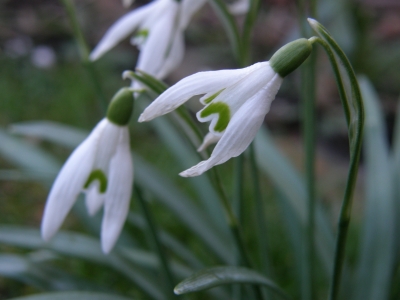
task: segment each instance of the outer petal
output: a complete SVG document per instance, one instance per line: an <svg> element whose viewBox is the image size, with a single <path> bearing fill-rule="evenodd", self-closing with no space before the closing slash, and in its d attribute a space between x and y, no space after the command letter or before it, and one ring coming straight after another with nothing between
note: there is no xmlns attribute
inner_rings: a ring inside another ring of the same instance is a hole
<svg viewBox="0 0 400 300"><path fill-rule="evenodd" d="M92 169L100 169L106 174L108 173L109 163L115 152L116 147L118 142L121 126L116 125L112 123L106 118L102 121L104 124L104 128L102 133L100 137L99 136L98 146L96 150L95 161Z"/></svg>
<svg viewBox="0 0 400 300"><path fill-rule="evenodd" d="M149 121L157 117L170 112L181 105L193 96L212 92L216 92L223 89L242 78L255 69L260 68L263 63L258 63L246 68L241 69L198 72L181 80L163 93L146 108L139 118L139 122Z"/></svg>
<svg viewBox="0 0 400 300"><path fill-rule="evenodd" d="M115 244L120 234L129 211L129 205L131 196L133 180L133 167L129 144L129 134L127 128L121 130L119 145L117 146L115 155L112 159L110 164L109 179L109 185L106 193L106 197L104 207L104 214L102 223L101 240L103 252L109 253Z"/></svg>
<svg viewBox="0 0 400 300"><path fill-rule="evenodd" d="M151 75L155 76L161 68L165 61L169 47L172 41L176 17L179 9L179 4L175 1L171 1L159 18L149 29L149 34L146 41L142 46L136 67L141 70L142 70Z"/></svg>
<svg viewBox="0 0 400 300"><path fill-rule="evenodd" d="M165 78L171 72L180 64L183 58L185 49L183 37L183 32L179 31L181 30L176 30L175 35L173 39L171 47L168 51L168 54L164 61L163 65L161 67L158 71L155 77L161 79Z"/></svg>
<svg viewBox="0 0 400 300"><path fill-rule="evenodd" d="M221 102L227 104L229 107L231 119L247 99L251 98L261 90L277 73L270 67L268 62L263 62L261 67L251 72L244 77L221 92L211 103ZM210 132L216 135L221 135L221 133L213 130L219 117L219 114L213 114L205 117L201 117L202 111L208 107L206 106L205 108L197 113L197 117L200 122L206 122L211 121L209 128Z"/></svg>
<svg viewBox="0 0 400 300"><path fill-rule="evenodd" d="M104 129L104 122L100 122L85 141L75 149L62 168L57 177L52 187L47 200L42 221L41 230L43 239L48 240L56 233L82 190L85 183L92 169L99 137Z"/></svg>
<svg viewBox="0 0 400 300"><path fill-rule="evenodd" d="M246 102L234 116L231 120L224 134L214 149L210 158L179 174L184 177L190 177L200 175L215 165L221 164L233 157L240 155L249 145L254 138L263 121L265 115L269 110L270 105L274 98L281 84L282 79L279 75L275 75L271 82L254 96Z"/></svg>
<svg viewBox="0 0 400 300"><path fill-rule="evenodd" d="M95 48L90 55L90 60L96 60L124 39L128 37L151 12L158 3L155 1L134 10L128 13L122 17L113 24L107 31L99 43Z"/></svg>
<svg viewBox="0 0 400 300"><path fill-rule="evenodd" d="M94 216L104 203L105 196L101 193L99 193L99 183L100 182L96 181L90 185L85 192L86 196L86 206L90 216Z"/></svg>
<svg viewBox="0 0 400 300"><path fill-rule="evenodd" d="M196 13L206 2L206 0L182 0L181 2L181 6L180 21L179 28L183 30L187 27L194 13Z"/></svg>

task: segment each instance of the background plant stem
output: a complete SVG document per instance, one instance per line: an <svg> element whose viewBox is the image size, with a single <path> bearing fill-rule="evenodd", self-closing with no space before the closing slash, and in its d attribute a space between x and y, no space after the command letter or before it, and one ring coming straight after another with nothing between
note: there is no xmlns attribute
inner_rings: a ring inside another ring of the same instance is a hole
<svg viewBox="0 0 400 300"><path fill-rule="evenodd" d="M305 159L305 171L307 195L307 225L304 229L304 251L302 251L304 258L304 262L302 270L302 299L307 300L314 299L315 293L315 213L316 198L315 189L315 166L316 146L315 133L316 123L315 112L316 90L316 77L315 75L317 56L315 48L305 63L300 67L301 75L301 89L300 94L301 102L303 107L302 112L302 127L304 143ZM310 35L306 22L306 15L309 10L311 16L315 17L317 4L317 0L310 0L307 2L304 0L298 0L298 7L299 24L302 36L306 37Z"/></svg>
<svg viewBox="0 0 400 300"><path fill-rule="evenodd" d="M169 263L159 237L154 220L148 207L146 201L143 197L141 190L136 184L135 186L135 190L137 197L138 201L140 205L147 223L149 230L154 246L155 250L159 257L163 272L168 291L167 295L169 299L173 299L178 298L173 292L175 286L175 282L170 267Z"/></svg>
<svg viewBox="0 0 400 300"><path fill-rule="evenodd" d="M98 101L101 109L104 114L106 111L108 106L108 102L102 89L102 85L101 84L98 76L93 64L89 59L89 55L90 51L80 27L79 23L77 19L75 8L70 0L60 0L64 7L67 13L68 18L73 30L73 34L77 43L82 63L84 66L91 80L94 89L95 89Z"/></svg>

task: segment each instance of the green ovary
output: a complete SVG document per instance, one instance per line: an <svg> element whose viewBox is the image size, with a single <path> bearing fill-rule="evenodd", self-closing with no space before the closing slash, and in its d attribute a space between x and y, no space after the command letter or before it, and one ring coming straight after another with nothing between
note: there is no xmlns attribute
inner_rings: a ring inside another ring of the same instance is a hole
<svg viewBox="0 0 400 300"><path fill-rule="evenodd" d="M105 192L107 188L107 179L105 175L102 170L98 169L94 170L93 170L89 176L84 186L85 189L88 188L93 181L98 180L100 184L99 191L101 193L105 193Z"/></svg>
<svg viewBox="0 0 400 300"><path fill-rule="evenodd" d="M230 120L230 110L229 106L225 103L221 102L215 102L210 104L201 111L200 115L203 119L204 118L213 114L219 114L218 120L215 126L214 125L214 130L217 132L221 132L225 130Z"/></svg>

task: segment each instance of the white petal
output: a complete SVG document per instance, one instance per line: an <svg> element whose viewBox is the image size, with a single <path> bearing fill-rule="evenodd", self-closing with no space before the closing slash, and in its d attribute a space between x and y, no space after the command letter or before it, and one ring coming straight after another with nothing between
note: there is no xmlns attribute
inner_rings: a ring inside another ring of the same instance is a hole
<svg viewBox="0 0 400 300"><path fill-rule="evenodd" d="M243 69L225 70L198 72L181 80L163 93L149 105L141 115L139 119L139 122L149 121L159 116L170 112L181 105L193 96L202 94L206 94L210 92L215 92L225 88L234 82L239 80L255 69L262 67L264 63L258 63Z"/></svg>
<svg viewBox="0 0 400 300"><path fill-rule="evenodd" d="M83 189L84 185L87 180L90 173L91 173L99 137L104 127L104 122L100 122L94 129L85 141L74 150L62 168L54 182L48 197L45 208L41 226L41 230L43 239L48 240L57 232L65 218L75 202L79 194Z"/></svg>
<svg viewBox="0 0 400 300"><path fill-rule="evenodd" d="M122 131L121 131L119 144L118 144L115 155L112 159L110 164L109 179L109 184L107 189L104 207L104 213L101 232L101 240L103 252L109 253L115 244L120 234L129 211L129 205L131 196L133 180L133 166L129 144L129 134L127 129Z"/></svg>
<svg viewBox="0 0 400 300"><path fill-rule="evenodd" d="M85 201L87 209L90 215L92 216L96 214L103 204L105 199L104 194L99 192L100 184L96 179L85 191L86 197Z"/></svg>
<svg viewBox="0 0 400 300"><path fill-rule="evenodd" d="M96 152L94 165L93 168L102 170L106 174L108 173L109 163L115 152L119 137L120 132L124 127L113 124L108 119L104 119L103 121L105 125L104 126L102 133L99 138L98 145Z"/></svg>
<svg viewBox="0 0 400 300"><path fill-rule="evenodd" d="M96 60L124 39L134 32L134 31L153 9L157 5L157 1L148 4L140 7L130 12L123 16L112 25L107 31L99 43L95 48L90 55L90 60Z"/></svg>
<svg viewBox="0 0 400 300"><path fill-rule="evenodd" d="M261 67L252 71L244 77L222 91L212 102L221 102L226 103L229 107L231 119L247 99L249 99L257 93L276 75L276 72L270 67L268 62L263 62ZM210 132L216 135L221 135L221 133L214 130L220 114L213 114L205 117L201 117L202 112L207 106L195 114L200 122L206 122L211 121L209 128Z"/></svg>
<svg viewBox="0 0 400 300"><path fill-rule="evenodd" d="M248 0L237 0L237 1L229 5L229 7L228 7L230 12L235 15L246 14L248 11L250 7L250 1Z"/></svg>
<svg viewBox="0 0 400 300"><path fill-rule="evenodd" d="M179 28L183 30L187 27L194 13L195 14L206 2L206 0L182 0L181 3L180 24Z"/></svg>
<svg viewBox="0 0 400 300"><path fill-rule="evenodd" d="M221 136L218 136L213 134L209 132L210 133L207 133L203 140L202 144L198 147L197 151L200 152L206 149L208 146L217 142L220 140Z"/></svg>
<svg viewBox="0 0 400 300"><path fill-rule="evenodd" d="M149 29L149 34L145 43L142 45L136 68L142 70L151 75L155 76L161 68L165 61L170 46L172 42L173 33L175 28L175 20L179 7L177 1L169 1L171 2L157 21Z"/></svg>
<svg viewBox="0 0 400 300"><path fill-rule="evenodd" d="M273 79L266 86L250 99L246 101L236 114L232 118L225 132L220 140L217 144L208 160L200 162L199 164L179 174L184 177L190 177L200 175L212 167L225 162L229 159L240 155L249 145L254 138L264 119L265 114L269 111L269 107L275 96L281 84L282 79L279 75L275 75Z"/></svg>
<svg viewBox="0 0 400 300"><path fill-rule="evenodd" d="M159 70L155 77L161 79L165 78L171 72L180 64L183 59L185 47L184 46L183 34L180 30L176 30L174 38L170 49L166 58L165 59L163 64Z"/></svg>

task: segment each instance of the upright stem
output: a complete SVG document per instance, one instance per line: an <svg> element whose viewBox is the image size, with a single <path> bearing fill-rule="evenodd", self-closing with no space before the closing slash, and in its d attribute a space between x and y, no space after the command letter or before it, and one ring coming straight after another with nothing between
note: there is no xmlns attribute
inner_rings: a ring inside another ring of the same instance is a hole
<svg viewBox="0 0 400 300"><path fill-rule="evenodd" d="M315 278L315 210L316 203L315 186L315 163L316 149L315 133L316 123L315 114L316 86L315 82L316 78L315 72L317 57L316 51L313 51L308 59L301 68L301 102L303 105L303 134L305 149L305 168L307 195L307 225L304 229L305 244L303 253L304 257L304 267L301 276L303 280L302 285L302 299L306 300L315 298L315 288L314 284ZM315 17L317 0L298 0L298 6L299 24L302 35L305 37L309 35L306 25L306 20L305 16L308 10L313 18Z"/></svg>
<svg viewBox="0 0 400 300"><path fill-rule="evenodd" d="M260 268L264 273L268 274L269 266L267 250L268 250L268 245L266 237L265 238L267 229L265 221L264 212L265 212L262 197L261 188L259 182L259 173L257 165L254 143L249 146L250 157L251 179L253 183L254 197L255 208L256 226L256 231L258 240L259 248L259 259L261 264Z"/></svg>
<svg viewBox="0 0 400 300"><path fill-rule="evenodd" d="M175 286L173 274L172 274L169 263L159 237L154 220L145 200L142 195L141 189L135 185L135 190L137 195L138 201L141 207L148 225L152 240L156 251L160 260L160 265L161 263L163 273L168 286L168 292L167 294L169 299L173 299L177 297L173 292Z"/></svg>
<svg viewBox="0 0 400 300"><path fill-rule="evenodd" d="M338 299L342 271L344 263L346 242L349 224L350 224L352 202L356 182L359 162L362 144L362 140L364 121L364 111L361 93L358 84L357 79L350 63L344 53L330 36L325 31L320 24L317 28L318 32L324 39L314 37L309 40L313 43L317 42L323 47L331 63L344 109L349 130L350 152L350 164L346 188L339 219L338 228L338 233L335 250L334 265L333 274L330 288L329 299L334 300ZM347 97L340 71L338 63L335 59L338 59L348 75L351 88L351 100Z"/></svg>
<svg viewBox="0 0 400 300"><path fill-rule="evenodd" d="M67 13L73 32L75 38L78 45L80 55L82 63L90 77L100 103L101 109L106 112L108 104L107 100L104 93L103 93L101 84L96 71L92 63L89 59L89 55L90 51L80 27L79 23L76 16L76 12L73 5L70 0L60 0L62 3Z"/></svg>
<svg viewBox="0 0 400 300"><path fill-rule="evenodd" d="M209 172L212 177L212 181L216 188L227 218L228 224L241 257L241 259L244 265L249 268L253 268L251 261L247 253L244 240L241 231L238 220L237 219L232 208L231 204L228 199L223 188L222 183L218 174L215 168L212 168ZM261 300L263 299L261 290L259 286L254 286L255 291L257 299Z"/></svg>
<svg viewBox="0 0 400 300"><path fill-rule="evenodd" d="M315 69L316 55L315 51L310 56L309 61L302 67L302 90L301 97L303 101L304 108L303 113L303 132L305 143L305 160L306 180L308 200L308 223L306 235L307 237L307 260L309 264L309 295L307 295L305 299L314 299L315 259L315 245L314 241L315 233L315 207L316 203L315 188L315 157L316 153L315 130L316 126L315 115Z"/></svg>
<svg viewBox="0 0 400 300"><path fill-rule="evenodd" d="M234 166L235 174L233 192L233 199L232 203L234 212L236 215L240 223L242 223L242 216L243 194L243 183L244 179L243 172L244 159L243 155L239 155L234 161ZM233 300L238 300L242 299L242 286L238 284L233 286L232 295ZM241 255L238 251L236 254L236 263L239 267L241 264Z"/></svg>

